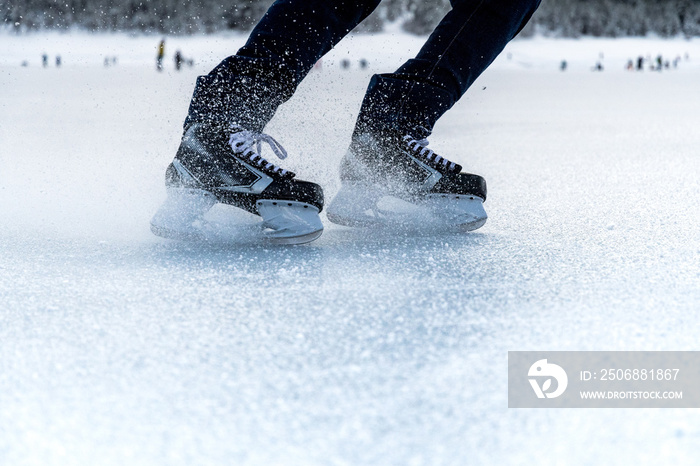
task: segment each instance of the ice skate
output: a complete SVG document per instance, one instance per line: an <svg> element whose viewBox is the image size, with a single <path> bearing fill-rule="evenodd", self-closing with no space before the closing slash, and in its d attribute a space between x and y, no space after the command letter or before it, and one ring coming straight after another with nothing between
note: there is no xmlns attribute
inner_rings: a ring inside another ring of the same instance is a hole
<svg viewBox="0 0 700 466"><path fill-rule="evenodd" d="M151 229L154 234L167 238L187 240L203 240L219 237L216 227L206 220L206 214L217 203L232 205L262 218L259 227L261 239L278 244L299 244L312 241L322 235L323 227L318 215L323 207L323 195L321 187L317 184L296 179L295 174L268 161L260 155L262 143L268 143L278 157L285 158L287 152L269 135L253 133L237 126L219 126L203 123L194 123L186 129L176 156L166 171L166 180L167 199L151 220Z"/></svg>
<svg viewBox="0 0 700 466"><path fill-rule="evenodd" d="M481 176L461 172L462 167L438 155L427 147L427 141L417 140L411 136L389 135L379 138L369 132L353 135L353 141L341 164L341 189L328 207L327 215L330 222L353 227L394 227L414 229L455 229L468 231L479 229L488 219L482 203L486 200L486 182Z"/></svg>

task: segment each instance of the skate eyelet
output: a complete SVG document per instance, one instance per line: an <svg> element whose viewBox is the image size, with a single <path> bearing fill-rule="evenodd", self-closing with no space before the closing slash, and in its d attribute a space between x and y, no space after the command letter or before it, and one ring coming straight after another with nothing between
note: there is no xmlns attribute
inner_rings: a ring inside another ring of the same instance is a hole
<svg viewBox="0 0 700 466"><path fill-rule="evenodd" d="M278 204L275 202L271 203L276 206Z"/></svg>
<svg viewBox="0 0 700 466"><path fill-rule="evenodd" d="M288 206L292 206L293 204L292 203L288 203Z"/></svg>

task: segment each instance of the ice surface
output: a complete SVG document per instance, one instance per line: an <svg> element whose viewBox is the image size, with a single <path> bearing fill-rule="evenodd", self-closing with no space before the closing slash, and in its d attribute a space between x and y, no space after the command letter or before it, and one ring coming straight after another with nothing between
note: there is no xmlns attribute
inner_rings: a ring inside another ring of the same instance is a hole
<svg viewBox="0 0 700 466"><path fill-rule="evenodd" d="M156 37L45 35L1 37L0 67L0 464L659 464L694 464L700 452L700 423L694 410L508 410L507 405L507 350L698 350L700 297L700 156L699 41L532 39L514 42L437 127L430 147L488 179L488 223L474 234L407 235L347 229L329 224L320 240L298 248L175 243L152 237L147 222L165 197L163 174L176 149L194 79L243 43L240 36L168 39L165 73L155 73ZM417 37L355 36L343 42L305 82L267 128L291 153L284 166L323 184L329 199L338 189L337 169L370 73L390 71L421 45ZM657 54L686 56L676 71L629 73L622 70L628 58ZM198 62L176 74L169 60L177 47ZM41 69L40 55L62 53L64 67ZM589 71L603 52L606 72ZM102 67L105 55L120 57L116 67ZM353 60L349 72L339 68L341 58ZM356 65L361 57L371 64L366 71ZM570 63L566 73L557 69L564 58Z"/></svg>

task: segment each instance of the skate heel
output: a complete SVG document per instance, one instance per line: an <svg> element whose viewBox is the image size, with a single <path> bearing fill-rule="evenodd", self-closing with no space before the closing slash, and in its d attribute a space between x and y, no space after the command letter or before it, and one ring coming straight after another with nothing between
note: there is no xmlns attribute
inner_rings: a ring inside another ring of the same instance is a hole
<svg viewBox="0 0 700 466"><path fill-rule="evenodd" d="M203 237L202 229L203 223L202 217L217 203L216 197L210 192L200 189L168 187L167 192L167 198L151 220L151 231L156 235L167 238L189 240Z"/></svg>
<svg viewBox="0 0 700 466"><path fill-rule="evenodd" d="M268 241L274 244L303 244L314 240L321 236L323 230L323 226L319 216L319 209L312 205L302 202L287 200L261 199L256 202L257 210L263 220L262 226L265 230L263 234Z"/></svg>
<svg viewBox="0 0 700 466"><path fill-rule="evenodd" d="M358 183L344 183L339 191L330 204L327 209L327 216L330 221L336 224L353 227L363 227L375 225L380 220L377 216L377 204L383 193L377 192L376 187Z"/></svg>

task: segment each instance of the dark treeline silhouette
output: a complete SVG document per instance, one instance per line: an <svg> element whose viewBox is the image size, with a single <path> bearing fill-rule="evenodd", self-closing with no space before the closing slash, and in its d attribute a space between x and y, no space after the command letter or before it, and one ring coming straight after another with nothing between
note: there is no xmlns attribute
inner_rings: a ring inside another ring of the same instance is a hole
<svg viewBox="0 0 700 466"><path fill-rule="evenodd" d="M0 14L5 28L19 32L46 29L66 29L75 28L93 31L127 31L163 34L184 34L207 33L225 30L249 30L265 12L272 0L229 1L225 0L147 0L141 1L87 0L0 0ZM544 0L534 19L523 33L528 36L537 31L544 34L566 37L591 36L619 37L624 36L641 36L652 33L665 37L683 35L687 37L700 36L700 0ZM384 0L372 16L360 26L359 31L380 31L387 22L400 22L404 30L418 34L428 33L449 8L449 0Z"/></svg>

